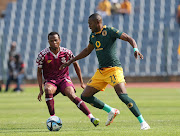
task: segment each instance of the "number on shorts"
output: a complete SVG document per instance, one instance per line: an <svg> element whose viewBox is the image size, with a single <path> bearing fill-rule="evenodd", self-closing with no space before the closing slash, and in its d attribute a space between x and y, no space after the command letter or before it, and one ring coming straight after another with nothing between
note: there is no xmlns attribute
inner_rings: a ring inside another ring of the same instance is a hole
<svg viewBox="0 0 180 136"><path fill-rule="evenodd" d="M110 75L111 81L113 84L117 82L115 82L116 78L114 74L111 76Z"/></svg>

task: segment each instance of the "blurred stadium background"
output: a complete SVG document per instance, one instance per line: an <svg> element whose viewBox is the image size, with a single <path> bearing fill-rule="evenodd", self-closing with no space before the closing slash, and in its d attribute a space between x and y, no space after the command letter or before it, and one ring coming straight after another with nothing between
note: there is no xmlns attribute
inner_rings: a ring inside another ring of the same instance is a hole
<svg viewBox="0 0 180 136"><path fill-rule="evenodd" d="M88 19L89 15L95 12L95 9L100 0L0 0L1 4L0 3L1 13L4 8L4 17L0 19L0 50L1 55L0 60L0 80L5 82L7 75L7 68L8 52L10 48L10 44L13 40L17 42L17 51L21 54L26 66L26 82L36 80L36 66L35 61L38 52L48 46L47 37L48 33L52 31L57 31L61 36L62 41L61 46L68 48L76 55L84 48L87 46L90 32L88 25ZM103 20L105 25L112 26L118 29L125 32L134 38L136 41L140 50L144 56L144 60L135 60L133 54L133 48L127 43L117 39L117 53L124 69L124 73L127 81L131 82L140 81L180 81L180 63L178 59L177 49L180 42L180 30L175 18L177 5L179 4L179 0L130 0L132 7L132 13L128 16L115 15L114 18L108 17ZM83 76L88 78L92 76L98 67L98 63L94 51L90 56L79 61ZM70 66L70 74L74 79L76 76L75 71Z"/></svg>

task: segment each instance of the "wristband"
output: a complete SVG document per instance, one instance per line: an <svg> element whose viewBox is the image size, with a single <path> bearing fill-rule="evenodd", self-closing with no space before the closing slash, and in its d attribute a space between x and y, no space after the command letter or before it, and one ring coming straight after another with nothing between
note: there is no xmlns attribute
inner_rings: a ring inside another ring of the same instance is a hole
<svg viewBox="0 0 180 136"><path fill-rule="evenodd" d="M134 52L137 51L139 51L138 48L134 48Z"/></svg>

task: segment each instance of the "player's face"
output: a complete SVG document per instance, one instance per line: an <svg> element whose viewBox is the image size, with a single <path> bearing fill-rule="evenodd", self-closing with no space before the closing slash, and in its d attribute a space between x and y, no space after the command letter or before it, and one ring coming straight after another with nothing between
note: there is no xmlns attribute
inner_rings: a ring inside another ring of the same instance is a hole
<svg viewBox="0 0 180 136"><path fill-rule="evenodd" d="M92 32L98 32L97 23L96 24L97 21L93 19L90 18L88 21L89 27L90 28Z"/></svg>
<svg viewBox="0 0 180 136"><path fill-rule="evenodd" d="M48 41L51 48L55 50L58 49L61 41L57 34L53 35L50 35Z"/></svg>

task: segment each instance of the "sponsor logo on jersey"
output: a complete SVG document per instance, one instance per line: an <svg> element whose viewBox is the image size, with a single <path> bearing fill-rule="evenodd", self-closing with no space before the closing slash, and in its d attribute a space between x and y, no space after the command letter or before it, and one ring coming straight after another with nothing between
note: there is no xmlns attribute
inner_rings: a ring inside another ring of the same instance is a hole
<svg viewBox="0 0 180 136"><path fill-rule="evenodd" d="M66 78L65 80L69 83L72 83L71 80L70 80Z"/></svg>
<svg viewBox="0 0 180 136"><path fill-rule="evenodd" d="M98 49L101 45L100 41L96 41L95 46L96 44L96 46Z"/></svg>
<svg viewBox="0 0 180 136"><path fill-rule="evenodd" d="M104 49L99 47L101 47L101 42L100 41L96 41L95 45L96 45L97 48L96 51L102 50Z"/></svg>
<svg viewBox="0 0 180 136"><path fill-rule="evenodd" d="M98 48L100 49L96 49L96 51L99 51L104 49L102 48Z"/></svg>
<svg viewBox="0 0 180 136"><path fill-rule="evenodd" d="M53 60L48 60L47 63L49 63Z"/></svg>
<svg viewBox="0 0 180 136"><path fill-rule="evenodd" d="M103 36L106 36L107 35L107 31L105 30L103 30L102 33Z"/></svg>

